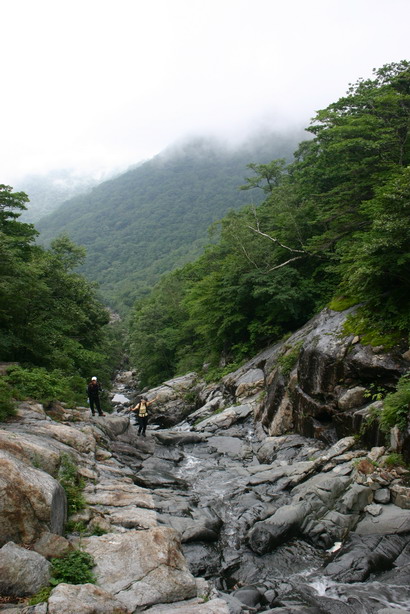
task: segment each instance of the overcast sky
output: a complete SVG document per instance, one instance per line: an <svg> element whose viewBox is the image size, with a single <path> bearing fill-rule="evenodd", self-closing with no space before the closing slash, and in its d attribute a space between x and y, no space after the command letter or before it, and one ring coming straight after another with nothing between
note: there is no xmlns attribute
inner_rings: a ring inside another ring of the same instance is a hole
<svg viewBox="0 0 410 614"><path fill-rule="evenodd" d="M0 183L15 184L23 175L68 167L87 172L122 168L152 156L179 139L204 134L239 140L252 131L296 125L306 126L316 110L323 108L344 94L349 84L361 77L370 77L372 69L393 61L410 60L410 0L0 0L2 29L0 43L2 93L0 99Z"/></svg>

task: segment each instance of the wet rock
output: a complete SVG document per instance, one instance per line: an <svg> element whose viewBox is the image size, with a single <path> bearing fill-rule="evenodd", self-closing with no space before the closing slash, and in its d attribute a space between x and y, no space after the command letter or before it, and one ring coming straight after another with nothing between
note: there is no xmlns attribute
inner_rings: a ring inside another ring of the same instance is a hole
<svg viewBox="0 0 410 614"><path fill-rule="evenodd" d="M163 432L159 431L154 434L155 439L163 445L170 446L185 445L193 443L200 443L207 439L203 434L199 433L191 432L175 431L177 432L169 431Z"/></svg>
<svg viewBox="0 0 410 614"><path fill-rule="evenodd" d="M217 541L220 529L222 524L220 518L211 510L207 508L201 508L199 509L193 509L189 517L181 517L162 514L158 516L158 521L162 524L173 527L180 534L182 543L193 541L200 542Z"/></svg>
<svg viewBox="0 0 410 614"><path fill-rule="evenodd" d="M197 431L207 431L214 432L220 429L227 429L240 420L247 418L253 411L251 406L247 404L234 407L229 407L222 411L222 412L212 416L200 422L193 427Z"/></svg>
<svg viewBox="0 0 410 614"><path fill-rule="evenodd" d="M170 461L174 464L178 464L180 462L185 458L184 454L181 449L177 447L173 448L168 446L156 446L155 451L155 457L161 460Z"/></svg>
<svg viewBox="0 0 410 614"><path fill-rule="evenodd" d="M135 477L136 483L149 489L162 488L169 488L174 487L183 490L188 487L186 481L178 477L172 467L169 467L168 463L165 464L159 459L152 458L143 464L142 468Z"/></svg>
<svg viewBox="0 0 410 614"><path fill-rule="evenodd" d="M209 438L208 443L211 449L214 449L220 454L228 455L229 457L238 459L243 458L246 454L246 450L244 450L244 443L241 439L233 437L216 436Z"/></svg>
<svg viewBox="0 0 410 614"><path fill-rule="evenodd" d="M253 608L257 608L262 603L263 599L263 593L256 587L248 586L250 587L242 587L234 591L232 595L242 603L247 606Z"/></svg>
<svg viewBox="0 0 410 614"><path fill-rule="evenodd" d="M404 548L410 541L409 537L404 538L397 535L377 536L373 535L363 536L353 534L345 545L338 554L333 562L329 563L325 569L325 573L335 581L340 581L349 583L365 581L372 573L376 573L391 568L395 562L402 553Z"/></svg>
<svg viewBox="0 0 410 614"><path fill-rule="evenodd" d="M261 555L272 550L298 533L308 510L307 506L302 505L289 505L283 506L276 511L274 515L269 518L265 521L257 522L248 534L249 545L253 552Z"/></svg>
<svg viewBox="0 0 410 614"><path fill-rule="evenodd" d="M189 569L195 577L202 577L206 578L218 576L221 564L221 554L218 547L210 543L191 543L182 543L182 550L188 564Z"/></svg>
<svg viewBox="0 0 410 614"><path fill-rule="evenodd" d="M355 532L359 535L375 535L404 534L410 531L410 510L404 510L392 504L383 506L381 514L376 517L371 517L367 516L358 523Z"/></svg>
<svg viewBox="0 0 410 614"><path fill-rule="evenodd" d="M36 552L30 551L18 546L12 542L9 542L0 549L0 594L21 597L35 594L43 587L48 585L50 578L50 563L42 556Z"/></svg>

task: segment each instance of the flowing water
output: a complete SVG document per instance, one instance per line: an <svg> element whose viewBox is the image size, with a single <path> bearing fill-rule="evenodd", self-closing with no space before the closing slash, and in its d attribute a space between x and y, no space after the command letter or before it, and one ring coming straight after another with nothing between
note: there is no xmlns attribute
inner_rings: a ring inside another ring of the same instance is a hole
<svg viewBox="0 0 410 614"><path fill-rule="evenodd" d="M182 478L188 486L183 495L191 498L193 509L211 510L221 521L218 541L182 544L189 566L195 568L196 547L200 548L201 572L212 585L223 594L231 593L240 597L240 591L248 587L264 596L250 609L244 605L242 612L266 612L284 614L377 614L385 608L391 608L393 612L410 612L410 591L408 585L394 584L394 579L382 575L364 582L347 584L335 582L325 575L323 566L342 544L337 543L326 551L316 548L302 539L294 538L267 554L260 556L251 551L247 542L247 533L255 522L272 513L278 507L287 503L290 495L281 488L280 483L262 486L249 486L249 468L259 464L254 453L261 442L255 438L252 422L246 422L236 428L231 443L235 448L239 441L246 445L241 454L233 454L226 437L210 436L207 442L177 446L183 454L182 460L170 462L170 470L176 478ZM171 431L187 431L191 428L185 421ZM227 435L225 430L219 435ZM177 497L176 487L173 492ZM410 580L410 564L408 575Z"/></svg>

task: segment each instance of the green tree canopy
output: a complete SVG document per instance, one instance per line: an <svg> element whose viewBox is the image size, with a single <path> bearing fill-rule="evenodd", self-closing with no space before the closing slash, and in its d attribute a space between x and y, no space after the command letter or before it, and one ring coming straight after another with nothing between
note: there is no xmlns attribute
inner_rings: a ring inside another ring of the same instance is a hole
<svg viewBox="0 0 410 614"><path fill-rule="evenodd" d="M199 369L204 361L239 360L302 324L336 295L345 294L351 302L364 302L368 317L403 334L408 334L410 306L409 277L410 229L409 225L410 103L410 63L403 61L374 71L373 78L351 85L346 95L317 114L308 130L313 136L299 145L293 162L286 167L281 159L265 164L252 163L247 166L253 174L242 188L263 190L265 201L257 207L249 206L227 215L221 222L219 239L198 260L178 271L178 307L172 309L179 317L170 316L167 298L171 278L165 278L149 300L161 305L163 320L167 322L167 328L150 327L148 320L143 320L146 339L152 334L150 349L167 345L167 376L182 371L181 353L190 343L191 353ZM134 313L133 344L137 347L143 314L147 307L143 300ZM156 349L150 355L139 345L140 365L151 360L150 378L155 378Z"/></svg>

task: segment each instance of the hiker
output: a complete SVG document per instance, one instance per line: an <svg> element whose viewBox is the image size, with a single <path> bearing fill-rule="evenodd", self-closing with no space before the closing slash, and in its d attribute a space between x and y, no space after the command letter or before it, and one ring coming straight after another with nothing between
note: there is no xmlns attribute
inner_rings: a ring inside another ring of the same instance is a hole
<svg viewBox="0 0 410 614"><path fill-rule="evenodd" d="M137 415L138 423L139 427L138 431L138 435L146 436L146 429L148 421L148 406L158 399L156 398L150 401L146 397L142 397L139 403L130 409L130 411L138 412Z"/></svg>
<svg viewBox="0 0 410 614"><path fill-rule="evenodd" d="M97 377L93 376L88 384L87 388L87 392L90 406L91 412L94 417L95 412L94 405L98 412L99 416L105 416L101 409L99 394L102 390L100 383L97 381Z"/></svg>

